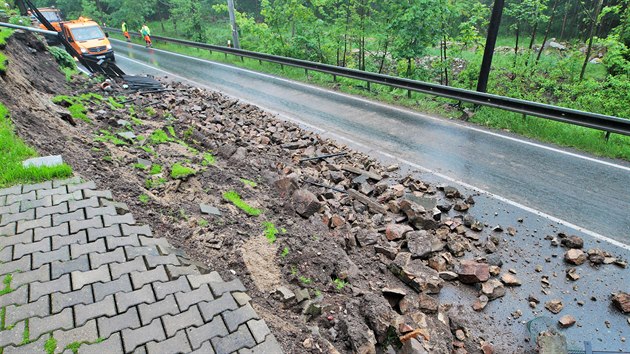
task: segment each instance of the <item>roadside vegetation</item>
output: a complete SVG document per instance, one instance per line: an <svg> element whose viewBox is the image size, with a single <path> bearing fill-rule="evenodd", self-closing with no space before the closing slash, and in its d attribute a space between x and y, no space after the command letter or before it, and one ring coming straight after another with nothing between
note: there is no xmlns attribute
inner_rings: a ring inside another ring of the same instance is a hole
<svg viewBox="0 0 630 354"><path fill-rule="evenodd" d="M66 164L52 167L33 167L25 168L21 165L23 160L37 156L35 150L27 145L15 134L14 127L10 119L8 109L0 102L0 188L6 187L18 183L35 183L57 178L65 178L72 175L72 168Z"/></svg>
<svg viewBox="0 0 630 354"><path fill-rule="evenodd" d="M6 46L6 41L9 36L13 33L13 31L9 29L0 27L0 74L4 73L6 70L7 60L6 56L2 53L2 49Z"/></svg>
<svg viewBox="0 0 630 354"><path fill-rule="evenodd" d="M334 0L294 2L280 0L238 1L236 14L242 48L262 52L469 89L476 88L492 1L476 0L449 1L383 2L368 0ZM630 12L627 0L593 0L578 2L567 0L525 0L506 4L488 88L491 93L630 119ZM156 47L267 72L421 110L513 132L545 141L577 148L608 157L630 159L630 138L614 135L606 142L605 133L483 107L471 113L473 107L465 104L454 106L457 102L375 85L368 86L362 82L309 72L306 78L303 71L231 57L196 49L156 42ZM90 6L59 4L70 15L84 14L108 23L128 22L133 31L148 20L154 34L224 45L231 39L224 0L170 0L155 6L141 7L125 0L118 7L110 0ZM153 0L141 0L141 4L149 4ZM200 11L209 7L212 11Z"/></svg>

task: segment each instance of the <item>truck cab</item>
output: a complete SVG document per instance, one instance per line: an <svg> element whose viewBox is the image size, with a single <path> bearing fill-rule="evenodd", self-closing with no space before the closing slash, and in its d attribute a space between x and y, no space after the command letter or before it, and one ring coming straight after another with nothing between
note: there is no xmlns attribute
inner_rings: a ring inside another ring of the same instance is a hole
<svg viewBox="0 0 630 354"><path fill-rule="evenodd" d="M39 12L41 12L44 17L51 23L57 32L61 31L60 23L63 21L62 15L60 10L56 8L52 7L48 7L44 8L38 8ZM35 18L34 21L38 24L40 28L45 30L48 29Z"/></svg>
<svg viewBox="0 0 630 354"><path fill-rule="evenodd" d="M62 34L68 41L73 48L84 57L98 60L107 58L113 61L115 60L114 52L107 36L96 22L86 18L81 17L73 21L61 22L61 30Z"/></svg>

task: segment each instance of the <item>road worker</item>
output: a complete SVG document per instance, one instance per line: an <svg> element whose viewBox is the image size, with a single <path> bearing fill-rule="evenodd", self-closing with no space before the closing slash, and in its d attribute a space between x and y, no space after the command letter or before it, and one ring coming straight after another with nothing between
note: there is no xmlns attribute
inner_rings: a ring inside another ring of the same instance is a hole
<svg viewBox="0 0 630 354"><path fill-rule="evenodd" d="M141 29L140 32L146 43L146 47L152 47L152 43L150 38L151 32L150 34L150 30L146 24L144 24Z"/></svg>
<svg viewBox="0 0 630 354"><path fill-rule="evenodd" d="M126 38L127 42L130 42L131 40L130 35L128 31L128 27L125 21L123 21L122 24L122 29L121 27L124 37Z"/></svg>

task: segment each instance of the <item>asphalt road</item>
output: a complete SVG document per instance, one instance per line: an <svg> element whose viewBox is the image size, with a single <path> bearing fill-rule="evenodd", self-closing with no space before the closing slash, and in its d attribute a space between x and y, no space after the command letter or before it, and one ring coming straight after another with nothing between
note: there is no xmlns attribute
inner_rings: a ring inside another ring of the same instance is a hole
<svg viewBox="0 0 630 354"><path fill-rule="evenodd" d="M117 56L118 65L129 74L149 74L183 80L220 91L262 107L328 136L341 140L350 146L378 158L384 163L401 163L402 174L415 173L428 182L454 184L466 194L476 193L476 203L471 212L486 225L514 226L518 233L513 237L504 235L497 253L504 262L503 269L513 269L524 284L517 289L509 289L504 298L490 302L481 316L473 314L470 307L478 294L474 287L448 283L440 294L440 301L455 304L464 317L476 321L467 325L475 337L492 338L496 353L521 353L533 351L534 340L526 342L528 324L553 326L561 315L572 314L579 324L563 331L572 349L583 349L582 340L591 340L594 349L630 353L630 336L626 317L611 307L609 297L612 292L630 289L627 269L611 265L597 268L586 265L579 267L580 280L572 283L563 276L566 266L562 259L563 249L551 246L544 236L563 232L576 234L585 238L585 248L599 247L626 260L630 258L630 165L620 161L600 160L468 125L428 116L220 64L190 58L112 40ZM559 315L552 315L541 308L550 299L561 299L566 307ZM542 304L530 309L527 294L537 295ZM548 277L551 288L541 289L541 277ZM521 310L522 316L516 319L513 313ZM603 238L613 238L618 242L608 242Z"/></svg>

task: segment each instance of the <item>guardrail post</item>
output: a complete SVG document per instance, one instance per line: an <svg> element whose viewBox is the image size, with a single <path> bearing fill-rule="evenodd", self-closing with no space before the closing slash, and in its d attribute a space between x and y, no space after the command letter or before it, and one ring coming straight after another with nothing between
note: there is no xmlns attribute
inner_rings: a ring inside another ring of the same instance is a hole
<svg viewBox="0 0 630 354"><path fill-rule="evenodd" d="M308 76L308 69L304 69L305 75L308 82L309 77Z"/></svg>
<svg viewBox="0 0 630 354"><path fill-rule="evenodd" d="M367 85L367 89L369 93L371 90L371 84L368 80Z"/></svg>
<svg viewBox="0 0 630 354"><path fill-rule="evenodd" d="M337 75L334 75L333 73L333 81L336 82L337 82Z"/></svg>
<svg viewBox="0 0 630 354"><path fill-rule="evenodd" d="M611 132L609 131L607 131L605 135L605 139L607 143L608 142L611 135Z"/></svg>
<svg viewBox="0 0 630 354"><path fill-rule="evenodd" d="M407 92L407 96L410 100L412 97L412 92L413 91L409 90Z"/></svg>

